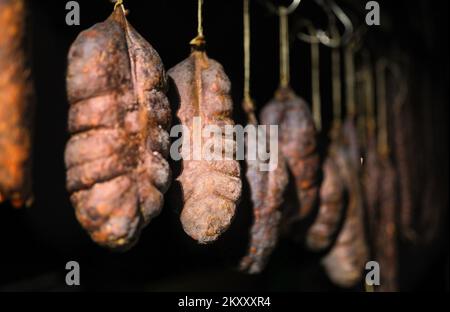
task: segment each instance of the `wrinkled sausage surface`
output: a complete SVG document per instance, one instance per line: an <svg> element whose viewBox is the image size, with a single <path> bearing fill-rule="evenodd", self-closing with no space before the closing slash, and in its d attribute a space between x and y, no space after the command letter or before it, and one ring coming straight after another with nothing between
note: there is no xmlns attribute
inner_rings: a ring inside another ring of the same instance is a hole
<svg viewBox="0 0 450 312"><path fill-rule="evenodd" d="M242 184L240 178L240 164L232 157L223 157L227 147L235 148L235 138L224 135L220 141L221 150L209 150L212 155L218 154L217 158L210 160L202 151L200 155L196 155L194 141L200 141L203 146L209 146L211 138L200 134L208 126L217 126L223 129L234 124L232 118L232 101L230 95L231 84L222 67L218 62L208 57L204 51L198 50L193 50L190 56L169 71L169 75L173 80L178 96L180 107L177 113L182 125L189 129L189 135L183 137L183 146L190 140L190 147L188 151L189 157L182 155L182 172L177 179L181 185L184 205L181 215L181 222L185 232L199 243L209 243L215 241L229 226L235 214L236 205L241 195ZM194 118L199 121L199 128L200 132L194 131Z"/></svg>
<svg viewBox="0 0 450 312"><path fill-rule="evenodd" d="M342 287L353 287L361 280L365 265L368 258L368 248L365 236L364 226L363 195L359 177L360 169L359 150L356 131L353 120L349 117L345 122L343 127L340 146L336 150L336 161L339 169L339 173L343 180L348 193L348 204L344 218L344 222L335 243L329 253L323 258L322 262L328 275L333 282Z"/></svg>
<svg viewBox="0 0 450 312"><path fill-rule="evenodd" d="M170 184L170 169L166 159L169 147L169 137L167 131L170 127L171 119L170 107L165 94L167 81L163 65L159 56L149 43L139 35L127 21L123 12L119 6L106 21L97 24L80 34L70 48L68 59L67 89L70 106L68 126L71 137L66 147L65 160L67 171L67 187L79 221L96 243L113 248L130 246L138 238L140 230L154 217L159 214L163 204L163 194Z"/></svg>
<svg viewBox="0 0 450 312"><path fill-rule="evenodd" d="M259 157L255 160L246 159L247 166L246 177L250 187L251 197L253 208L254 221L250 233L250 245L246 256L241 260L240 269L251 274L259 273L263 270L267 263L271 254L277 243L279 234L279 227L282 213L280 207L283 201L284 191L288 182L288 175L285 162L280 149L278 149L278 153L276 169L269 171L261 171L261 163L267 164L270 160L263 161ZM247 140L256 139L248 137ZM247 147L250 141L246 141ZM256 126L256 123L252 125Z"/></svg>
<svg viewBox="0 0 450 312"><path fill-rule="evenodd" d="M307 245L311 250L318 251L324 250L330 246L338 230L344 208L344 194L345 190L344 183L341 177L340 178L338 167L334 158L334 154L330 153L325 161L323 165L323 180L320 189L320 201L318 214L314 222L308 230L306 238Z"/></svg>
<svg viewBox="0 0 450 312"><path fill-rule="evenodd" d="M316 131L313 119L309 108L306 103L300 98L289 88L281 88L275 93L275 98L268 103L261 112L261 123L267 125L279 125L279 146L286 161L289 170L295 178L296 191L299 204L298 211L295 215L299 218L303 218L309 215L317 203L318 193L319 186L318 186L320 163L320 159L317 152Z"/></svg>

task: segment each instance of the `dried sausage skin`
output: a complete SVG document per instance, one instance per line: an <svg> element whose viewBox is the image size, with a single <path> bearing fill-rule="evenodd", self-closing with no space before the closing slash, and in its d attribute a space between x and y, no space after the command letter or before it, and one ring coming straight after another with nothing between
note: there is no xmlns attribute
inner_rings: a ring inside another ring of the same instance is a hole
<svg viewBox="0 0 450 312"><path fill-rule="evenodd" d="M202 244L214 242L223 232L227 230L234 216L236 207L241 195L242 184L240 177L240 165L234 158L230 159L208 160L203 155L194 155L195 151L190 148L189 153L190 157L182 156L182 171L177 180L181 185L184 204L180 219L185 232L195 240ZM193 141L200 138L194 138L194 119L198 118L201 130L208 126L217 126L222 128L234 125L232 118L232 101L230 95L231 84L222 67L217 61L210 59L204 51L194 49L188 58L169 70L169 75L173 80L179 98L180 106L177 115L183 125L189 129L189 140ZM224 136L221 142L222 146L235 146L235 139ZM207 139L203 136L199 139L204 145L208 144Z"/></svg>
<svg viewBox="0 0 450 312"><path fill-rule="evenodd" d="M317 151L316 130L311 113L306 103L300 98L289 88L281 88L275 93L275 98L266 105L261 113L261 123L267 125L279 125L279 145L287 164L289 170L295 178L296 190L300 206L297 214L298 218L303 218L309 215L317 203L318 193L318 181L320 166L320 160Z"/></svg>
<svg viewBox="0 0 450 312"><path fill-rule="evenodd" d="M360 182L360 162L358 158L359 149L357 139L356 130L352 119L348 118L344 124L338 146L335 151L335 158L339 169L339 173L344 182L348 195L348 204L344 218L344 222L335 243L330 251L324 258L322 262L328 275L333 282L342 287L353 287L361 280L365 265L368 259L368 248L365 236L364 223L364 207L362 186Z"/></svg>
<svg viewBox="0 0 450 312"><path fill-rule="evenodd" d="M161 59L153 47L138 34L128 22L121 8L117 8L106 21L97 24L80 34L70 48L68 59L67 90L70 106L68 127L71 137L66 146L65 157L67 172L67 187L79 221L94 241L101 245L114 248L131 246L138 238L140 230L153 218L159 214L163 204L163 196L170 183L170 169L166 159L169 147L169 137L168 132L171 122L170 106L166 95L167 79Z"/></svg>
<svg viewBox="0 0 450 312"><path fill-rule="evenodd" d="M267 164L271 159L264 161L258 158L254 160L246 159L247 166L246 177L250 187L251 199L253 206L253 211L254 221L250 233L250 245L247 253L241 261L240 265L240 269L251 274L260 273L265 267L273 250L277 244L279 233L279 229L282 213L280 209L284 199L283 195L288 182L288 175L285 162L280 149L277 150L278 154L276 168L270 171L261 171L261 164ZM248 137L247 140L254 140L255 138ZM246 141L247 147L250 141Z"/></svg>
<svg viewBox="0 0 450 312"><path fill-rule="evenodd" d="M307 232L306 241L308 248L315 251L319 251L327 249L331 244L335 235L336 235L342 216L344 208L344 194L345 190L343 181L340 176L337 165L334 159L333 155L329 155L323 165L323 181L320 190L320 202L318 215L313 223Z"/></svg>

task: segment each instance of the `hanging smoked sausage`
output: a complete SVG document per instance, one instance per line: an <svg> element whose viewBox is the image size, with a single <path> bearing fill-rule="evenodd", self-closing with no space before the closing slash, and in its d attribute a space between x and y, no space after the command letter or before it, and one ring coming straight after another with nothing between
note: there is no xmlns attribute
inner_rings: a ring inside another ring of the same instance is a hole
<svg viewBox="0 0 450 312"><path fill-rule="evenodd" d="M247 167L246 176L250 189L254 220L250 233L250 243L247 254L243 258L240 263L240 269L251 274L259 273L263 270L267 263L271 254L277 243L279 234L279 228L282 214L280 207L283 201L284 192L288 182L288 176L285 162L280 150L272 151L270 142L266 144L269 149L269 159L264 161L260 157L256 150L255 154L255 159L250 159L250 147L256 147L260 138L252 136L247 136L246 145L247 156L246 161ZM255 106L250 94L250 25L249 0L244 0L244 85L244 99L242 105L245 112L246 112L249 126L255 128L255 134L258 134L258 122L255 113ZM270 134L263 133L268 140L270 140ZM277 168L263 168L271 164ZM273 155L271 152L278 153Z"/></svg>
<svg viewBox="0 0 450 312"><path fill-rule="evenodd" d="M331 280L338 285L344 287L354 287L361 279L365 264L368 259L368 251L365 239L364 225L363 220L363 203L362 190L359 179L358 169L359 163L355 164L352 154L356 153L350 149L355 148L356 133L345 134L346 130L344 130L341 146L336 150L336 159L339 170L339 173L343 180L348 193L348 204L344 218L344 222L334 245L331 250L325 257L322 262ZM348 124L346 126L351 128L353 126ZM346 131L353 132L352 128Z"/></svg>
<svg viewBox="0 0 450 312"><path fill-rule="evenodd" d="M336 152L335 150L339 145L338 137L340 132L341 117L340 74L340 56L338 48L334 47L331 54L332 58L332 76L333 120L331 132L331 143L325 161L323 162L322 169L323 178L320 186L319 201L319 207L317 215L314 221L309 228L306 234L306 243L309 249L316 251L321 251L327 249L332 243L339 228L344 208L344 199L345 191L344 182L340 176L335 157ZM308 21L304 23L309 32L309 36L302 33L297 34L300 39L310 43L311 47L311 62L312 100L313 114L317 129L321 129L322 124L321 111L320 74L320 64L319 41L317 31L311 22ZM336 25L331 24L330 30L334 37L339 37Z"/></svg>
<svg viewBox="0 0 450 312"><path fill-rule="evenodd" d="M245 270L251 273L258 273L262 271L266 264L271 253L275 247L278 240L281 217L280 207L283 201L284 191L288 182L288 176L285 162L279 149L278 154L276 168L270 171L261 171L261 164L265 163L267 165L270 160L264 162L258 158L254 160L247 159L247 169L246 176L250 186L252 205L253 203L254 222L251 231L251 238L249 250L246 256L241 260L241 270Z"/></svg>
<svg viewBox="0 0 450 312"><path fill-rule="evenodd" d="M163 204L163 195L170 183L170 170L167 160L169 145L169 137L167 132L171 123L170 107L166 96L167 80L163 65L159 56L149 43L142 38L127 21L123 7L118 6L107 20L81 33L71 47L68 58L67 89L70 104L69 119L69 130L72 136L66 146L65 159L67 170L67 187L79 221L96 243L113 248L130 246L138 238L140 230L153 218L159 214Z"/></svg>
<svg viewBox="0 0 450 312"><path fill-rule="evenodd" d="M278 125L279 129L279 147L284 158L285 158L288 169L295 179L295 192L298 199L299 207L294 207L297 209L289 222L304 218L309 215L317 203L320 162L319 156L317 152L316 130L311 112L306 102L295 94L290 86L289 51L288 10L284 7L279 7L280 25L280 86L276 91L273 99L265 105L260 116L261 124L266 125Z"/></svg>
<svg viewBox="0 0 450 312"><path fill-rule="evenodd" d="M192 149L189 159L183 156L183 168L178 180L182 186L184 205L181 215L181 221L185 232L200 243L209 243L215 241L229 226L234 216L237 203L241 195L240 164L234 159L208 160L202 155L196 159ZM216 61L208 57L205 51L194 48L190 56L170 70L169 75L173 80L179 96L180 106L177 115L183 125L189 129L191 142L197 139L204 144L208 144L207 139L203 137L195 138L194 124L197 117L201 131L209 125L223 127L234 124L231 118L232 112L232 101L230 95L230 82L221 65ZM228 137L223 137L221 144L225 147L235 145L235 139Z"/></svg>
<svg viewBox="0 0 450 312"><path fill-rule="evenodd" d="M369 255L364 226L364 204L363 191L360 179L360 149L355 122L356 113L354 79L354 48L351 42L345 51L347 102L347 116L342 126L337 148L335 153L340 175L344 182L348 196L348 203L342 227L338 235L335 243L330 251L324 258L322 262L328 275L333 282L342 287L353 287L361 280L365 265L368 260Z"/></svg>
<svg viewBox="0 0 450 312"><path fill-rule="evenodd" d="M336 158L333 145L323 165L323 180L320 189L320 202L318 214L314 222L308 230L306 238L306 244L311 250L318 251L324 250L330 246L338 230L344 208L344 199L345 191L344 182L339 173L338 166L335 159Z"/></svg>
<svg viewBox="0 0 450 312"><path fill-rule="evenodd" d="M0 0L0 202L9 198L13 206L20 207L25 204L30 205L32 201L31 180L31 149L32 137L31 128L33 113L33 91L30 71L25 48L26 5L24 0Z"/></svg>

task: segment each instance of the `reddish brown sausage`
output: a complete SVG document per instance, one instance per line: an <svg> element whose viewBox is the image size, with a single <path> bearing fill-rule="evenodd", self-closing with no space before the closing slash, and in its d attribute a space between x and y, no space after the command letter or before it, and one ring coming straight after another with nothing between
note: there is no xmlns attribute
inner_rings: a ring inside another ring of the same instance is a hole
<svg viewBox="0 0 450 312"><path fill-rule="evenodd" d="M363 195L359 177L360 167L360 161L358 156L359 150L355 126L353 120L349 118L346 121L342 130L341 145L336 150L336 161L339 169L339 173L343 180L348 191L348 205L346 213L344 217L344 223L335 243L330 252L325 257L322 262L328 275L333 282L342 287L353 287L361 280L365 265L368 259L368 249L364 231L363 200Z"/></svg>
<svg viewBox="0 0 450 312"><path fill-rule="evenodd" d="M190 160L183 156L183 167L182 172L178 178L183 191L184 207L181 214L181 222L186 233L200 243L209 243L215 241L229 226L235 213L236 205L241 195L240 164L234 159L220 160L207 160L201 155L196 160L190 149ZM196 138L192 137L194 135L193 128L194 117L200 117L200 127L203 131L207 125L214 125L223 128L227 125L235 125L231 119L232 111L232 101L230 95L230 82L221 65L208 57L204 51L194 50L188 58L171 69L168 74L173 78L179 97L180 105L177 115L183 125L190 129L190 134L191 146ZM224 137L221 143L223 147L236 145L234 138ZM203 146L207 144L207 138L201 137L200 140Z"/></svg>
<svg viewBox="0 0 450 312"><path fill-rule="evenodd" d="M317 216L307 233L306 240L307 245L311 250L320 251L328 248L331 244L337 232L339 224L342 218L344 203L344 191L345 193L344 181L340 178L338 167L334 158L335 156L331 150L329 155L325 161L323 167L323 174L324 176L322 184L320 188L320 200L319 211ZM332 146L330 150L334 149Z"/></svg>
<svg viewBox="0 0 450 312"><path fill-rule="evenodd" d="M0 0L0 202L6 199L10 199L13 206L19 207L25 204L30 205L32 200L31 183L31 121L33 113L32 106L32 87L30 70L27 64L25 46L25 33L26 17L25 0Z"/></svg>
<svg viewBox="0 0 450 312"><path fill-rule="evenodd" d="M319 156L317 152L316 131L311 113L306 103L300 98L289 88L281 88L275 93L275 98L266 105L261 114L261 123L267 125L279 125L279 145L290 171L294 175L297 194L300 206L298 209L297 217L302 218L308 216L316 204L318 195L318 179L320 163Z"/></svg>
<svg viewBox="0 0 450 312"><path fill-rule="evenodd" d="M166 159L169 146L168 131L171 121L170 107L166 95L166 75L160 57L147 41L140 36L127 21L122 10L119 6L106 21L98 24L81 33L71 47L68 59L67 88L70 105L69 118L69 130L72 135L66 147L65 156L67 171L67 188L71 194L71 200L75 208L78 220L98 244L114 248L128 246L135 241L141 228L160 212L163 202L163 194L170 184L170 170Z"/></svg>
<svg viewBox="0 0 450 312"><path fill-rule="evenodd" d="M278 160L276 169L272 171L262 171L260 165L263 163L267 164L269 161L263 161L258 158L255 160L246 159L247 166L246 177L250 186L251 198L253 206L254 222L250 232L251 236L249 249L246 255L242 260L240 264L240 269L253 274L261 272L264 268L278 240L281 215L280 207L283 201L283 194L288 182L288 176L285 162L280 150L278 150Z"/></svg>

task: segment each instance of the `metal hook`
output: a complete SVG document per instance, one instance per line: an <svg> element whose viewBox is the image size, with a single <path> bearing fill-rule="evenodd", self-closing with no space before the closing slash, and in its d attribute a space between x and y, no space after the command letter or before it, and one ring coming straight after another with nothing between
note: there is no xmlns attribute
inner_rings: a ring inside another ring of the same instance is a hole
<svg viewBox="0 0 450 312"><path fill-rule="evenodd" d="M332 0L314 0L325 12L327 14L330 26L330 34L323 30L319 29L317 32L317 36L320 42L326 46L332 48L336 48L347 43L352 35L354 31L354 27L352 22L346 13ZM340 35L337 27L336 18L340 21L344 27L344 33Z"/></svg>
<svg viewBox="0 0 450 312"><path fill-rule="evenodd" d="M267 10L273 14L278 15L280 15L280 11L278 7L271 3L270 1L266 0L259 0L267 9ZM301 0L293 0L291 4L287 7L285 7L285 14L289 15L295 11L301 2Z"/></svg>
<svg viewBox="0 0 450 312"><path fill-rule="evenodd" d="M319 43L320 41L318 37L318 31L310 20L302 19L297 23L298 28L303 28L303 27L307 29L308 33L300 32L297 33L297 37L301 40L307 43L313 44L315 43Z"/></svg>
<svg viewBox="0 0 450 312"><path fill-rule="evenodd" d="M301 2L301 0L293 0L293 1L286 9L286 14L290 14L295 11Z"/></svg>
<svg viewBox="0 0 450 312"><path fill-rule="evenodd" d="M316 2L325 12L328 18L331 36L327 34L327 32L321 29L314 29L314 36L312 36L312 28L304 23L303 21L300 21L300 27L304 26L308 28L308 34L301 32L297 33L297 37L301 40L310 44L314 43L318 41L323 44L329 47L338 47L341 42L341 37L338 30L337 26L336 19L330 8L323 3L323 0L318 0L314 2Z"/></svg>
<svg viewBox="0 0 450 312"><path fill-rule="evenodd" d="M318 127L321 127L320 96L320 80L319 76L320 72L319 65L320 60L319 49L319 43L321 43L332 48L332 82L333 88L332 93L333 101L334 129L338 129L340 124L341 106L340 58L339 49L337 49L341 44L341 38L336 23L336 19L329 8L325 7L320 4L325 11L328 17L330 30L332 37L328 36L326 32L321 29L317 29L310 20L300 20L297 24L300 28L305 27L309 33L299 32L297 33L297 37L301 40L310 44L311 46L312 79L313 97L313 108L314 118Z"/></svg>

